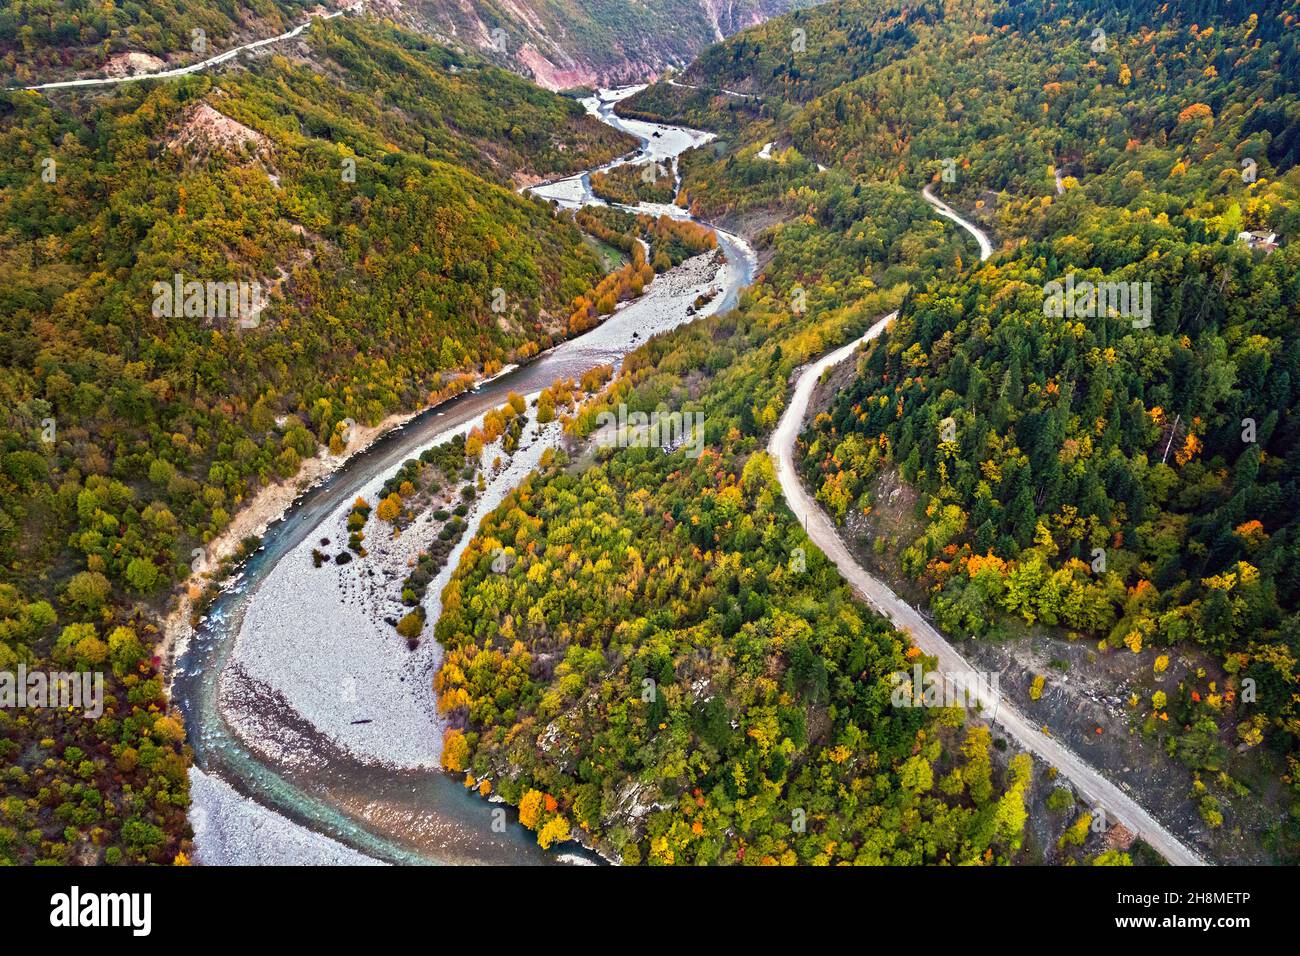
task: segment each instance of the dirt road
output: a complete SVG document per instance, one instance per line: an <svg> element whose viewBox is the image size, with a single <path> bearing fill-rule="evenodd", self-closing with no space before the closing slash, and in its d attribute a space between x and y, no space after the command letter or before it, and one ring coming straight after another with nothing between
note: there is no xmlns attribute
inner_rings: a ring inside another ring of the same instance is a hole
<svg viewBox="0 0 1300 956"><path fill-rule="evenodd" d="M1030 723L1004 698L1000 697L948 641L919 612L861 566L845 546L831 520L801 484L794 461L794 448L814 389L823 372L850 357L861 343L880 335L898 313L892 313L875 323L862 338L838 349L809 364L801 372L789 404L771 438L769 448L783 492L793 513L806 527L807 533L859 595L901 630L907 632L922 651L938 660L938 669L980 703L983 714L999 726L1020 745L1053 766L1073 784L1077 794L1140 837L1174 865L1205 865L1205 861L1168 831L1127 794L1071 750ZM982 260L993 253L988 237L930 194L927 187L922 194L938 211L972 233L980 244Z"/></svg>

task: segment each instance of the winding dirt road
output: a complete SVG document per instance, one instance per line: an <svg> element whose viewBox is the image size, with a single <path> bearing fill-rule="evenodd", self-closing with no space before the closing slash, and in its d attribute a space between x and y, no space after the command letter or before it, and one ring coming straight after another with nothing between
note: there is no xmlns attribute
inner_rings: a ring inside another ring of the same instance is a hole
<svg viewBox="0 0 1300 956"><path fill-rule="evenodd" d="M769 451L776 463L777 476L792 512L806 525L809 536L835 564L847 581L863 598L901 630L906 631L925 653L938 659L939 669L979 700L985 713L1024 747L1056 767L1072 781L1080 795L1140 836L1175 865L1203 865L1204 861L1160 825L1143 808L1073 752L1028 723L1023 716L974 673L962 656L914 609L856 562L826 515L801 485L794 464L794 446L815 385L823 372L848 358L862 343L879 335L897 313L892 313L878 321L861 339L851 342L803 368L792 398L770 441ZM344 9L311 19L285 33L239 46L209 59L178 68L131 76L86 78L10 88L33 91L114 85L148 79L172 78L197 73L229 61L242 53L299 36L317 19L329 19L364 8L363 0ZM993 247L987 236L934 196L926 186L921 192L938 213L969 231L979 243L981 261L992 255ZM723 90L728 95L745 98L750 95Z"/></svg>
<svg viewBox="0 0 1300 956"><path fill-rule="evenodd" d="M328 14L313 16L298 26L282 34L248 43L231 49L211 58L181 67L120 77L99 77L53 82L29 86L10 87L6 90L18 90L35 91L87 87L108 86L145 80L173 78L197 73L229 61L243 52L259 48L299 36L316 20L329 20L349 12L358 12L365 6L365 0L358 0L352 5Z"/></svg>
<svg viewBox="0 0 1300 956"><path fill-rule="evenodd" d="M1081 797L1136 834L1174 865L1205 865L1205 861L1159 823L1133 799L1074 752L1033 725L993 688L917 610L897 596L887 585L866 571L853 557L827 515L802 485L794 461L795 445L815 387L824 372L849 358L862 343L879 336L896 316L896 311L879 320L860 338L812 362L800 372L791 400L769 442L769 452L775 462L777 477L791 510L804 525L810 538L834 564L857 593L900 630L906 632L924 653L937 659L939 671L978 703L983 714L1001 727L1024 748L1058 769L1073 785ZM994 251L989 237L931 194L928 186L921 192L940 214L962 226L979 241L982 262Z"/></svg>
<svg viewBox="0 0 1300 956"><path fill-rule="evenodd" d="M680 82L675 80L670 79L666 81L668 85L680 88L726 95L735 98L759 100L761 98L753 94L744 93L723 88L712 88L699 86Z"/></svg>
<svg viewBox="0 0 1300 956"><path fill-rule="evenodd" d="M987 260L993 253L992 243L987 235L981 230L964 219L950 207L932 193L928 184L922 190L922 195L935 209L940 215L953 221L970 233L977 241L980 251L980 261Z"/></svg>

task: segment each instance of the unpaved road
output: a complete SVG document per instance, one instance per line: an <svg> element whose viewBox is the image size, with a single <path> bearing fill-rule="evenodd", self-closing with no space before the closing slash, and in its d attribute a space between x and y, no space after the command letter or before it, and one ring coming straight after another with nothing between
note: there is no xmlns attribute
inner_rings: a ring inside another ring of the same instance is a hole
<svg viewBox="0 0 1300 956"><path fill-rule="evenodd" d="M312 17L298 26L280 35L251 42L224 52L214 57L185 66L154 72L137 74L121 77L96 77L54 82L22 87L11 87L6 89L34 91L86 87L108 86L150 79L166 79L197 73L229 61L245 51L255 49L299 36L316 20L329 20L348 12L360 11L364 6L366 0L359 0L348 7L331 13Z"/></svg>
<svg viewBox="0 0 1300 956"><path fill-rule="evenodd" d="M965 220L950 207L931 193L929 184L922 189L922 195L936 210L940 215L951 220L959 225L974 236L978 243L980 251L980 260L984 261L992 255L993 249L990 239L982 230Z"/></svg>
<svg viewBox="0 0 1300 956"><path fill-rule="evenodd" d="M1140 837L1174 865L1205 865L1203 860L1152 817L1140 805L1078 755L1030 723L980 675L920 613L862 567L845 546L831 520L800 483L794 460L794 447L814 389L823 372L850 357L861 343L879 336L898 313L891 313L874 324L863 337L816 360L801 371L792 398L771 438L768 449L775 462L777 476L789 506L810 537L863 599L908 635L924 653L937 659L939 669L951 682L979 702L982 713L1005 730L1020 745L1053 766L1073 784L1077 794ZM987 236L932 195L926 186L922 194L941 213L972 233L980 244L982 261L990 256L993 248Z"/></svg>
<svg viewBox="0 0 1300 956"><path fill-rule="evenodd" d="M758 96L751 94L734 91L723 88L711 88L688 84L670 79L666 81L668 85L680 88L726 95L735 98L759 100Z"/></svg>

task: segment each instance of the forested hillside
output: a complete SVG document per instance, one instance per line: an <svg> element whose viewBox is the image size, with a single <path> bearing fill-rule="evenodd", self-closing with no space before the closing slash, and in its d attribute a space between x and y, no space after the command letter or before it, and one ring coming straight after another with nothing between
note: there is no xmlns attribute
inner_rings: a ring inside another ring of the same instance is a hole
<svg viewBox="0 0 1300 956"><path fill-rule="evenodd" d="M898 299L921 267L906 252L925 235L944 251L925 265L951 268L953 252L921 200L892 185L853 189L841 181L823 201L841 209L832 239L820 209L774 233L768 273L737 311L668 333L632 354L603 395L569 422L575 437L590 434L603 410L653 411L663 405L703 416L706 445L700 457L653 448L609 449L588 466L555 456L486 520L447 588L436 636L449 649L437 683L440 705L455 729L444 742L443 764L466 775L466 785L506 797L545 847L575 835L628 864L996 863L1035 857L1023 844L1027 794L1035 773L1026 755L1000 768L987 726L966 723L961 709L893 708L891 675L919 659L907 639L855 601L783 506L760 436L779 408L790 369ZM848 236L869 230L880 242L870 276L850 277ZM808 276L812 327L790 312L786 291L793 276ZM830 290L854 280L861 295L850 305L831 301ZM813 283L816 244L836 268ZM507 555L504 574L491 568L499 553Z"/></svg>
<svg viewBox="0 0 1300 956"><path fill-rule="evenodd" d="M630 140L585 116L581 108L508 73L385 25L342 19L317 24L302 37L308 45L222 72L98 91L2 94L0 146L8 160L0 177L0 383L7 413L0 431L0 667L110 670L109 707L99 721L56 710L1 711L0 860L171 862L183 837L186 785L183 728L166 710L154 651L160 609L176 583L190 577L194 549L215 537L259 486L292 476L323 445L340 452L352 429L464 388L477 375L528 357L568 333L569 316L604 273L575 225L515 193L516 182L600 163L626 150ZM159 308L178 276L182 282L257 284L267 304L255 315L211 311L211 292Z"/></svg>
<svg viewBox="0 0 1300 956"><path fill-rule="evenodd" d="M319 0L242 0L238 3L213 3L202 0L151 0L147 3L95 2L91 0L12 0L0 9L0 85L63 79L84 71L102 75L115 67L132 73L124 57L131 53L147 55L174 66L209 58L237 44L284 32L307 19L308 11L323 7Z"/></svg>
<svg viewBox="0 0 1300 956"><path fill-rule="evenodd" d="M504 4L493 0L361 0L367 13L439 40L525 76L550 89L639 81L668 67L685 65L708 44L791 9L809 5L815 0L741 0L723 5L710 0L526 0ZM156 0L147 3L81 0L13 0L0 9L0 86L181 66L214 56L235 46L285 32L312 16L356 6L357 0Z"/></svg>
<svg viewBox="0 0 1300 956"><path fill-rule="evenodd" d="M894 326L859 358L856 378L805 436L807 477L848 534L876 516L880 490L898 475L918 492L919 536L875 542L900 572L922 584L939 624L951 634L998 639L1054 628L1131 659L1135 678L1182 662L1187 675L1148 696L1124 692L1132 725L1192 772L1194 802L1207 829L1222 827L1228 810L1276 799L1281 808L1258 837L1276 859L1290 859L1299 840L1297 658L1300 648L1296 461L1300 300L1297 267L1300 52L1295 41L1296 4L1108 3L955 5L842 2L775 20L709 51L686 75L704 91L658 86L628 102L629 113L684 115L705 126L712 112L738 136L731 151L686 166L686 187L698 209L741 216L756 203L748 178L759 142L855 176L918 188L924 183L991 230L1002 249L989 263L925 283L909 295ZM1068 283L1122 283L1123 298L1053 310L1052 291ZM819 176L787 161L790 180L760 205L798 205ZM1276 237L1272 246L1237 238L1243 230Z"/></svg>
<svg viewBox="0 0 1300 956"><path fill-rule="evenodd" d="M737 0L724 4L711 0L517 0L508 3L497 0L408 0L402 4L380 3L395 16L412 19L439 35L453 37L503 66L533 77L542 86L553 89L640 82L668 67L684 65L711 43L787 10L809 5L817 0Z"/></svg>

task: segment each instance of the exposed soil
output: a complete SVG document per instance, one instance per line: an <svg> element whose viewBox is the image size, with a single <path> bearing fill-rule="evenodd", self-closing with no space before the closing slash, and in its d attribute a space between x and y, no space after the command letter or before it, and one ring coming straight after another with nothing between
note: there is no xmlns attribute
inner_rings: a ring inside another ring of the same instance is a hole
<svg viewBox="0 0 1300 956"><path fill-rule="evenodd" d="M167 144L168 149L181 153L196 165L203 162L214 153L219 152L252 161L256 159L268 159L272 150L269 140L261 133L225 115L204 102L200 102L187 111L178 132Z"/></svg>
<svg viewBox="0 0 1300 956"><path fill-rule="evenodd" d="M1203 653L1175 648L1145 648L1136 655L1126 649L1099 649L1095 642L1059 628L1027 627L1017 619L1009 621L1009 640L950 638L975 669L999 675L1000 689L1021 712L1103 772L1181 838L1216 862L1255 864L1277 863L1267 844L1269 831L1285 811L1277 770L1266 767L1267 756L1258 750L1240 753L1229 721L1220 739L1230 755L1226 770L1242 787L1220 785L1214 774L1201 773L1209 793L1218 800L1225 823L1213 829L1199 815L1194 773L1164 749L1176 727L1154 721L1155 731L1144 728L1152 712L1151 695L1161 689L1172 699L1184 679L1197 686L1224 679L1220 666ZM870 514L851 513L842 532L858 560L914 606L925 609L929 596L924 585L902 574L899 553L924 532L925 524L917 515L918 494L892 468L878 476L871 488L874 504ZM1168 670L1156 675L1153 664L1159 654L1169 655ZM1037 676L1045 678L1040 698L1034 701L1030 690ZM835 375L818 390L836 389ZM883 538L883 552L873 545Z"/></svg>
<svg viewBox="0 0 1300 956"><path fill-rule="evenodd" d="M103 75L113 77L123 77L162 71L167 65L164 60L151 54L135 51L131 51L118 54L110 58L104 66Z"/></svg>

